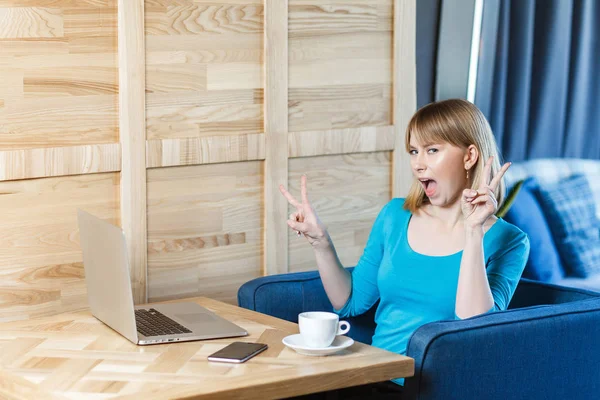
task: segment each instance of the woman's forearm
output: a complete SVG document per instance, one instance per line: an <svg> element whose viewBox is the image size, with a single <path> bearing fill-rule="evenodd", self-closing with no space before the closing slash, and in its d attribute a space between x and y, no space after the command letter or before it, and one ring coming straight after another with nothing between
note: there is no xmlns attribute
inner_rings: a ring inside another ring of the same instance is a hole
<svg viewBox="0 0 600 400"><path fill-rule="evenodd" d="M334 308L341 309L347 302L351 292L351 275L342 265L338 257L331 239L328 233L326 233L327 240L320 246L314 248L316 261L321 278L327 295Z"/></svg>
<svg viewBox="0 0 600 400"><path fill-rule="evenodd" d="M494 302L487 277L485 266L483 244L483 227L472 229L467 227L465 232L466 236L465 243L460 268L455 307L455 312L456 316L462 319L485 313L493 307Z"/></svg>

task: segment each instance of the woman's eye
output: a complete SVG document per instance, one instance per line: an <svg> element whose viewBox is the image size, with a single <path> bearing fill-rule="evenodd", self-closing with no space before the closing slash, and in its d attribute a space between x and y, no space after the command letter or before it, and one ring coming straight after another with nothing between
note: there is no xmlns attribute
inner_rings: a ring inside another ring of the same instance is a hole
<svg viewBox="0 0 600 400"><path fill-rule="evenodd" d="M427 151L430 153L437 153L438 150L434 148L431 148Z"/></svg>
<svg viewBox="0 0 600 400"><path fill-rule="evenodd" d="M411 155L415 155L416 154L416 150L410 150L409 153Z"/></svg>

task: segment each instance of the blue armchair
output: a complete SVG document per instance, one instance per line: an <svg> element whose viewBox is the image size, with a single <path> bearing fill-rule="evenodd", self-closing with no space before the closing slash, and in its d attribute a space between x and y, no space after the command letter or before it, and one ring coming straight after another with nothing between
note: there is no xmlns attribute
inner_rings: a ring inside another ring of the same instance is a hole
<svg viewBox="0 0 600 400"><path fill-rule="evenodd" d="M600 293L523 279L519 283L508 310L457 321L442 321L427 324L416 330L409 342L406 354L415 359L415 377L405 379L405 399L500 399L600 399ZM238 291L238 303L242 307L294 322L300 312L311 310L332 310L317 271L260 277L244 284ZM359 317L348 318L352 326L349 336L361 342L370 344L374 328L375 307Z"/></svg>

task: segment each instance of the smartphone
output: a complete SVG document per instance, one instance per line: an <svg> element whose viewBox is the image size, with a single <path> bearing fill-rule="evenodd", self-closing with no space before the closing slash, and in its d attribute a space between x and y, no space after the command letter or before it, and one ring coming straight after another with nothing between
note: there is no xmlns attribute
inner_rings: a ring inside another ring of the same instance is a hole
<svg viewBox="0 0 600 400"><path fill-rule="evenodd" d="M233 342L222 349L208 356L209 361L237 363L242 363L260 353L268 348L268 344L243 342Z"/></svg>

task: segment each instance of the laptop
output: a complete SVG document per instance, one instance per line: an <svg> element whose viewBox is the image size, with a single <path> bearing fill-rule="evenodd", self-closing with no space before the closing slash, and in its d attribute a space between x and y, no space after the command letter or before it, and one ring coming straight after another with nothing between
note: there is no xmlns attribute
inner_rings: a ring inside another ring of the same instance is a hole
<svg viewBox="0 0 600 400"><path fill-rule="evenodd" d="M134 306L126 241L122 229L82 210L78 210L78 220L89 305L92 313L95 317L132 342L139 345L244 336L248 335L247 331L201 306L192 302L181 302L170 304L153 304L141 306Z"/></svg>

